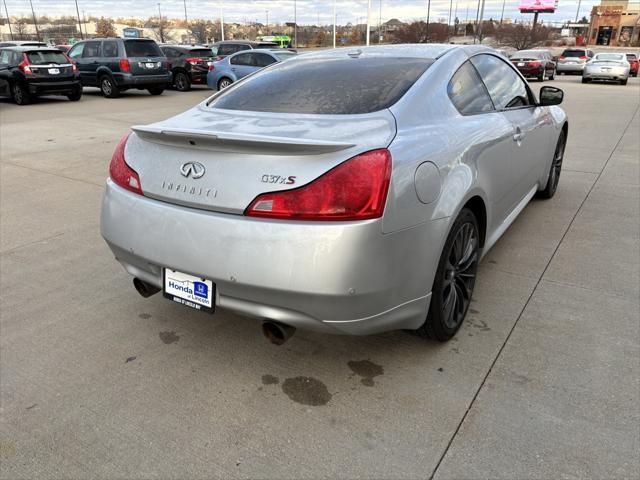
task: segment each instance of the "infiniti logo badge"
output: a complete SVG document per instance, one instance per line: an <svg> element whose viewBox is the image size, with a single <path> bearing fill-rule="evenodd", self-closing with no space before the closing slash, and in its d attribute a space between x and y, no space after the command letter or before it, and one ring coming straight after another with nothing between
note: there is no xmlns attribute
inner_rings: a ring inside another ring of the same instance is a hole
<svg viewBox="0 0 640 480"><path fill-rule="evenodd" d="M189 177L196 179L201 178L205 173L205 166L198 162L186 162L180 166L180 171L183 176L188 178Z"/></svg>

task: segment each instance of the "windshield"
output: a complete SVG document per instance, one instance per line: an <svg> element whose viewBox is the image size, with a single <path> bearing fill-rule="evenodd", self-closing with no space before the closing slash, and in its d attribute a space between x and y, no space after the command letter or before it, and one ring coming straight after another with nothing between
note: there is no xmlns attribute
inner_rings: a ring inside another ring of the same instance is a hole
<svg viewBox="0 0 640 480"><path fill-rule="evenodd" d="M606 53L599 53L601 54L596 54L594 58L594 61L620 61L624 60L624 55L622 54Z"/></svg>
<svg viewBox="0 0 640 480"><path fill-rule="evenodd" d="M149 41L131 40L124 42L125 48L126 53L128 57L160 57L164 56L157 45L153 40Z"/></svg>
<svg viewBox="0 0 640 480"><path fill-rule="evenodd" d="M430 59L381 57L367 58L345 58L322 58L298 59L280 63L251 76L247 80L215 97L208 105L222 109L266 112L312 114L363 114L385 109L397 102L434 61Z"/></svg>
<svg viewBox="0 0 640 480"><path fill-rule="evenodd" d="M626 55L628 60L636 60L637 58L635 54L628 54Z"/></svg>
<svg viewBox="0 0 640 480"><path fill-rule="evenodd" d="M30 63L34 65L59 64L69 64L69 61L65 55L59 51L35 51L26 53Z"/></svg>

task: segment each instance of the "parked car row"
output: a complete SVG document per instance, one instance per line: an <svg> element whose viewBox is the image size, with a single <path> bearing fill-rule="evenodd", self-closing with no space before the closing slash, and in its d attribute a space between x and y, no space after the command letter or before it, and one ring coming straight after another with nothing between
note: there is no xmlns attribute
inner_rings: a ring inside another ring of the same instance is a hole
<svg viewBox="0 0 640 480"><path fill-rule="evenodd" d="M63 94L74 100L80 100L83 86L98 87L106 98L116 98L121 92L131 89L147 90L151 95L160 95L168 86L180 91L188 91L193 84L207 85L215 89L225 88L234 82L260 69L296 55L294 51L283 49L273 42L256 42L240 40L220 42L209 46L189 45L159 45L151 39L100 38L81 41L73 45L48 46L41 42L0 42L0 96L10 96L19 106L29 103L31 99L43 94Z"/></svg>

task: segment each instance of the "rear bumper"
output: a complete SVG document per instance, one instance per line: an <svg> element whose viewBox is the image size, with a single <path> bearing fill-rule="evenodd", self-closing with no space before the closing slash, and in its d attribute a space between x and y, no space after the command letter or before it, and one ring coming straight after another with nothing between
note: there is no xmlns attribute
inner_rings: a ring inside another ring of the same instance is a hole
<svg viewBox="0 0 640 480"><path fill-rule="evenodd" d="M527 68L517 67L516 67L523 76L528 77L537 77L543 74L544 70L544 67Z"/></svg>
<svg viewBox="0 0 640 480"><path fill-rule="evenodd" d="M172 81L172 73L164 73L166 74L150 75L126 75L122 74L115 76L115 80L118 86L131 87L135 87L168 84Z"/></svg>
<svg viewBox="0 0 640 480"><path fill-rule="evenodd" d="M253 317L278 321L300 328L330 333L363 335L403 328L416 329L424 322L430 299L430 291L439 255L440 239L447 227L446 218L391 234L381 234L381 220L357 222L301 222L271 221L197 210L169 204L131 193L108 180L103 202L101 222L101 233L118 260L130 274L157 286L162 287L162 268L166 267L211 279L216 285L216 307Z"/></svg>
<svg viewBox="0 0 640 480"><path fill-rule="evenodd" d="M583 72L585 65L584 63L566 64L558 63L556 66L556 70L557 72L568 73L576 73Z"/></svg>
<svg viewBox="0 0 640 480"><path fill-rule="evenodd" d="M613 69L608 72L586 69L583 72L583 78L591 80L610 81L617 81L624 80L628 79L629 75L629 70L625 69Z"/></svg>
<svg viewBox="0 0 640 480"><path fill-rule="evenodd" d="M28 83L29 93L35 95L58 94L67 95L72 93L77 90L82 88L80 80L72 80L74 81L56 82L48 82Z"/></svg>

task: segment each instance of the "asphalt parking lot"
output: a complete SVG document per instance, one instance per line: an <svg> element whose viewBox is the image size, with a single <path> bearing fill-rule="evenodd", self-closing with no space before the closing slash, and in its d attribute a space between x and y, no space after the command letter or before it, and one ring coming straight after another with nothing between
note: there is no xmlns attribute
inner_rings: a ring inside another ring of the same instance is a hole
<svg viewBox="0 0 640 480"><path fill-rule="evenodd" d="M159 296L142 299L99 235L99 214L103 185L114 146L131 125L153 122L184 110L210 94L209 89L151 97L145 92L127 92L120 99L106 100L88 88L79 104L53 98L22 108L0 99L0 474L1 478L425 478L632 478L640 471L640 149L640 81L633 77L627 86L580 84L580 77L563 76L547 84L565 88L565 107L570 119L569 141L558 193L551 201L533 201L482 262L470 316L456 338L447 344L428 343L403 331L368 337L341 337L299 332L281 348L268 343L260 333L260 322L220 311L214 317L185 309Z"/></svg>

